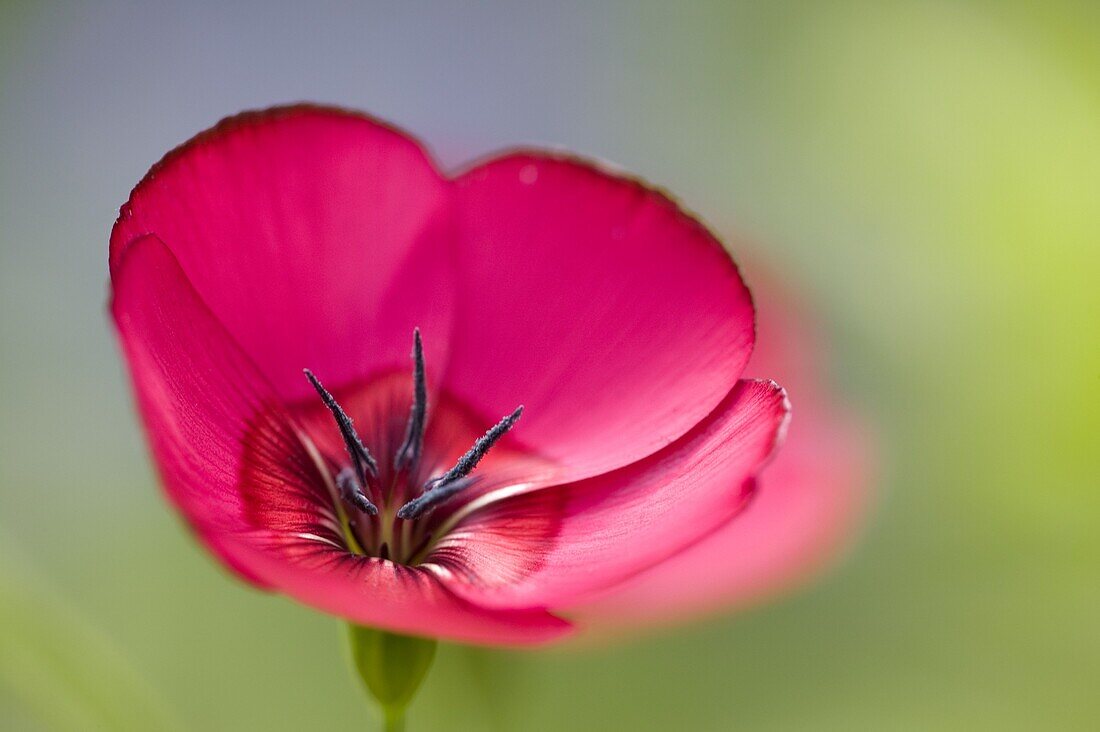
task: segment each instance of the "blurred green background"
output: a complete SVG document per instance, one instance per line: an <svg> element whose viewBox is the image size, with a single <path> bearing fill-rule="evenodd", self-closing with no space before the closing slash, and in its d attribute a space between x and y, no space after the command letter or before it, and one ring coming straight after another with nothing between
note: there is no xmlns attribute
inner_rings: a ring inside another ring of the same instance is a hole
<svg viewBox="0 0 1100 732"><path fill-rule="evenodd" d="M552 143L613 161L672 190L725 234L735 234L817 305L833 342L833 382L874 423L881 450L876 506L855 551L828 578L782 602L608 648L518 654L445 647L410 717L410 729L974 730L1095 729L1100 712L1100 12L1096 2L875 2L449 4L135 3L0 3L0 718L0 728L16 730L168 729L195 730L373 729L377 723L346 672L337 621L236 584L195 545L158 495L105 314L107 235L118 206L149 165L169 148L235 110L306 98L366 109L422 135L447 166L515 142Z"/></svg>

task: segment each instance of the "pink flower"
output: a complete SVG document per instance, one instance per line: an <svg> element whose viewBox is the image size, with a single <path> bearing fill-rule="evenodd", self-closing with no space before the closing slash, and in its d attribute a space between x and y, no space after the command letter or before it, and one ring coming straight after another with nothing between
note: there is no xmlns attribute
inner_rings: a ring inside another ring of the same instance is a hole
<svg viewBox="0 0 1100 732"><path fill-rule="evenodd" d="M786 397L772 381L740 379L753 346L753 307L737 268L709 232L658 191L572 158L525 151L505 154L445 178L411 137L362 115L308 105L232 117L168 154L136 187L111 233L112 310L152 451L169 496L209 549L247 581L358 623L399 632L491 644L543 643L571 631L569 616L635 576L691 553L693 545L737 524L787 419ZM733 557L708 557L677 590L698 595ZM766 544L772 536L766 527L753 530L753 541Z"/></svg>

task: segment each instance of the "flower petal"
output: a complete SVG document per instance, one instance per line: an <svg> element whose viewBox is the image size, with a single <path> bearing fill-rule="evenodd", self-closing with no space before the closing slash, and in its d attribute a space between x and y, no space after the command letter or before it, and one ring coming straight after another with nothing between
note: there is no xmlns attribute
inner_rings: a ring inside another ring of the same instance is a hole
<svg viewBox="0 0 1100 732"><path fill-rule="evenodd" d="M151 448L169 496L208 546L235 569L242 569L226 548L225 537L253 529L238 481L243 471L246 436L251 432L250 420L262 414L272 415L268 440L273 451L284 453L290 459L301 451L301 445L280 415L280 404L253 365L197 297L172 254L153 236L134 241L114 269L111 309L130 370L133 387ZM243 571L248 580L258 579Z"/></svg>
<svg viewBox="0 0 1100 732"><path fill-rule="evenodd" d="M731 259L711 234L663 195L638 182L612 175L580 161L518 152L478 166L456 179L455 194L461 270L457 319L446 381L448 388L489 420L510 412L520 402L527 407L516 438L561 466L557 479L579 479L629 464L673 442L710 413L733 387L749 357L754 337L751 299Z"/></svg>
<svg viewBox="0 0 1100 732"><path fill-rule="evenodd" d="M398 631L479 643L514 644L539 643L569 631L569 624L541 610L496 611L477 608L453 596L431 574L349 554L343 548L320 477L291 417L283 409L272 388L200 299L169 249L152 236L133 241L115 266L111 309L129 365L138 403L166 491L206 545L228 565L252 583L284 592L307 604L357 622Z"/></svg>
<svg viewBox="0 0 1100 732"><path fill-rule="evenodd" d="M112 232L111 265L114 270L128 244L137 237L154 233L170 248L201 297L286 400L310 394L301 369L312 368L332 386L353 382L390 367L406 369L414 325L422 329L429 362L444 362L453 298L453 252L447 182L438 175L420 145L403 133L360 114L304 105L239 115L224 121L168 154L133 191Z"/></svg>
<svg viewBox="0 0 1100 732"><path fill-rule="evenodd" d="M672 446L634 465L579 482L556 486L497 501L474 515L443 540L429 560L453 589L477 604L496 607L546 606L555 609L565 608L676 553L717 529L743 508L751 492L752 479L778 442L788 411L784 392L771 381L741 381L713 413Z"/></svg>
<svg viewBox="0 0 1100 732"><path fill-rule="evenodd" d="M795 586L823 568L847 543L861 510L866 457L861 433L857 425L837 419L814 424L799 411L783 447L762 474L756 496L746 510L704 540L618 586L580 608L571 609L570 616L581 625L617 635L634 626L675 622L757 602Z"/></svg>
<svg viewBox="0 0 1100 732"><path fill-rule="evenodd" d="M798 412L781 449L759 478L760 487L751 505L732 521L696 545L625 582L570 614L581 624L612 633L643 624L678 621L758 601L799 584L834 559L851 540L853 528L866 509L871 462L868 435L860 421L833 403L821 382L822 349L804 315L774 281L761 273L753 273L757 302L761 303L757 347L747 370L780 378L798 403Z"/></svg>
<svg viewBox="0 0 1100 732"><path fill-rule="evenodd" d="M287 562L270 552L247 549L241 553L242 561L250 570L298 601L362 625L403 633L485 645L535 645L559 638L572 630L571 624L541 609L496 610L479 607L455 596L428 569L404 567L381 559L341 553L327 548L302 544L296 548L280 547L281 551L293 551L293 561Z"/></svg>

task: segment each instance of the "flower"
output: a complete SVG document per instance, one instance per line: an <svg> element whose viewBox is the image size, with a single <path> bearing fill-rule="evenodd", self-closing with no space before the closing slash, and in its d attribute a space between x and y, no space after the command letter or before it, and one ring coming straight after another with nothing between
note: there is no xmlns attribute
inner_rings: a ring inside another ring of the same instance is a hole
<svg viewBox="0 0 1100 732"><path fill-rule="evenodd" d="M644 571L681 554L734 520L750 501L758 475L780 439L789 412L785 393L772 381L741 378L754 342L753 303L736 267L717 239L665 196L643 184L570 157L530 151L505 153L445 178L412 137L362 114L304 105L238 115L195 137L156 164L121 209L111 237L112 310L147 436L167 494L204 544L243 579L359 624L396 632L496 645L542 644L574 629L568 613Z"/></svg>

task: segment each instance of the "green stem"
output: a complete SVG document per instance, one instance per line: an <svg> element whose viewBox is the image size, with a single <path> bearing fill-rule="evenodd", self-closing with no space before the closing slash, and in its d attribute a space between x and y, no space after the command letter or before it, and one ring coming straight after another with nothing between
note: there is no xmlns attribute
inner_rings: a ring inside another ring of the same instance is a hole
<svg viewBox="0 0 1100 732"><path fill-rule="evenodd" d="M383 728L384 732L404 732L405 728L405 719L404 710L392 713L388 709L384 713L384 724Z"/></svg>
<svg viewBox="0 0 1100 732"><path fill-rule="evenodd" d="M434 639L406 636L356 625L348 624L348 638L354 670L368 693L379 705L383 718L383 729L387 732L402 732L405 727L405 711L425 677L434 659L437 643Z"/></svg>

